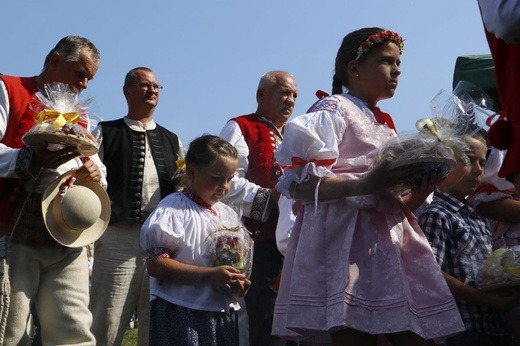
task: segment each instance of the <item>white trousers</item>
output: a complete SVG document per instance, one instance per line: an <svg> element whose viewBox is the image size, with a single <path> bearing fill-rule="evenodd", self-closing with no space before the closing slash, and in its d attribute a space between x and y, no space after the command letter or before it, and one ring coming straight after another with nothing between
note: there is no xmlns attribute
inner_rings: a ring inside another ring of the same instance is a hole
<svg viewBox="0 0 520 346"><path fill-rule="evenodd" d="M92 321L92 316L88 309L89 299L89 293L88 262L85 248L49 247L36 247L28 246L18 243L11 243L10 270L11 298L4 345L30 345L31 337L27 332L31 327L31 303L35 306L40 321L42 345L95 345L95 339L89 329Z"/></svg>
<svg viewBox="0 0 520 346"><path fill-rule="evenodd" d="M94 262L91 281L90 309L93 315L92 331L96 338L97 344L106 346L121 345L125 332L129 325L132 316L136 311L139 322L138 335L138 345L148 345L150 304L149 277L146 270L146 253L140 246L139 239L141 224L137 223L124 222L109 226L105 233L94 245Z"/></svg>

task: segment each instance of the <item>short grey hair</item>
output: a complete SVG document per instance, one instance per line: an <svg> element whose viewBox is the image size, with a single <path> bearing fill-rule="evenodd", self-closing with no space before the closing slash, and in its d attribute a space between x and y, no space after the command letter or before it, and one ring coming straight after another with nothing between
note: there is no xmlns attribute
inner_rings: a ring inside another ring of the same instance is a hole
<svg viewBox="0 0 520 346"><path fill-rule="evenodd" d="M58 53L64 61L79 61L82 48L86 48L89 52L91 58L99 62L100 56L100 52L94 44L89 40L85 38L78 36L69 35L61 39L56 45L48 54L45 59L44 64L44 68L48 66L51 58L55 53Z"/></svg>
<svg viewBox="0 0 520 346"><path fill-rule="evenodd" d="M290 76L295 81L295 77L290 73L285 71L277 70L279 71L270 71L261 76L258 86L258 89L269 87L274 85L278 83L280 75Z"/></svg>

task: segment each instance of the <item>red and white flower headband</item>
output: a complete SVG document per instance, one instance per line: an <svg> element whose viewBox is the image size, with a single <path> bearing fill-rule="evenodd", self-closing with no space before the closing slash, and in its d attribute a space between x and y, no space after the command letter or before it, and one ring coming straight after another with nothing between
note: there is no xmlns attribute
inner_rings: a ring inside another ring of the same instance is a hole
<svg viewBox="0 0 520 346"><path fill-rule="evenodd" d="M399 48L401 54L404 46L404 39L398 34L389 30L384 30L372 35L368 37L368 39L361 43L361 44L357 50L357 55L355 60L357 60L365 53L372 49L376 44L381 43L387 41L391 41L395 43Z"/></svg>

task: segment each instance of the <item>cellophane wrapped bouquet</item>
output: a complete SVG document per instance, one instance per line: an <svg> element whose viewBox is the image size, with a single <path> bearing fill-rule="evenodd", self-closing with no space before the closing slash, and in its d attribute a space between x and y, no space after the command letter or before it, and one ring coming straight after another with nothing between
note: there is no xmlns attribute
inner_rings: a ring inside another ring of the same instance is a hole
<svg viewBox="0 0 520 346"><path fill-rule="evenodd" d="M229 227L221 225L208 236L208 240L214 266L227 265L231 266L238 270L248 278L250 277L252 267L254 243L248 231L242 226Z"/></svg>
<svg viewBox="0 0 520 346"><path fill-rule="evenodd" d="M500 248L496 250L488 257L483 261L475 263L466 263L475 269L477 280L477 287L483 290L490 290L507 287L518 286L520 285L520 246L509 248Z"/></svg>
<svg viewBox="0 0 520 346"><path fill-rule="evenodd" d="M81 153L88 156L96 154L98 150L95 140L89 130L91 127L95 126L100 118L92 112L91 106L93 99L88 97L81 97L79 92L73 87L63 83L50 83L44 85L44 90L36 93L30 105L31 110L35 113L35 125L24 135L22 139L25 145L30 146L38 145L41 143L48 143L49 150L55 150L63 148L67 146L76 146Z"/></svg>
<svg viewBox="0 0 520 346"><path fill-rule="evenodd" d="M388 164L388 170L393 170L412 167L419 167L424 173L433 172L439 172L444 178L456 165L456 154L466 163L469 164L469 160L463 152L469 148L464 137L469 136L481 130L482 119L488 116L492 107L492 99L477 87L466 82L461 82L452 93L442 90L433 98L430 105L432 117L419 119L416 123L417 132L401 133L388 141L376 154L371 164L371 168L384 163ZM412 186L410 181L391 188L391 192L404 193Z"/></svg>

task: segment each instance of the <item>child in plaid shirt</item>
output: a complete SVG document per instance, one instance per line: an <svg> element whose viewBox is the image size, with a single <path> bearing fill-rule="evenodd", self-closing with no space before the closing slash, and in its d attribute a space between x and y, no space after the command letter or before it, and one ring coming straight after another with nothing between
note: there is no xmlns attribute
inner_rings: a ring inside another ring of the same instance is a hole
<svg viewBox="0 0 520 346"><path fill-rule="evenodd" d="M519 303L519 295L501 291L483 292L476 287L477 275L470 263L478 263L484 261L493 251L493 237L485 220L476 215L473 209L466 200L467 196L475 191L480 184L483 176L483 169L486 162L487 143L484 133L478 131L476 135L465 137L470 149L457 157L457 166L442 182L434 194L433 201L419 218L419 223L430 242L432 249L450 289L455 299L466 327L466 331L446 340L446 345L469 345L473 346L484 345L508 345L509 339L502 313Z"/></svg>

